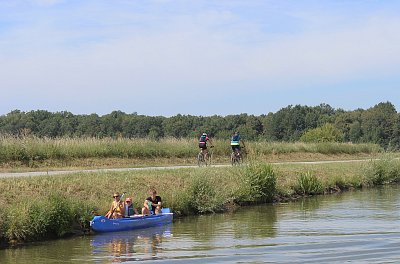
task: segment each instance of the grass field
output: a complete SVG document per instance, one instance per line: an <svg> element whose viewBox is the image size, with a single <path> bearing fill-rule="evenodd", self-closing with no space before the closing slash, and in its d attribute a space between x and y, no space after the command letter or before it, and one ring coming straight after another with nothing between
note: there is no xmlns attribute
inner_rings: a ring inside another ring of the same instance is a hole
<svg viewBox="0 0 400 264"><path fill-rule="evenodd" d="M148 139L128 139L64 138L54 139L30 137L18 138L7 136L0 136L0 172L19 171L95 168L124 167L160 166L173 165L186 165L195 164L198 148L196 139L177 139L169 138L157 141ZM256 157L261 160L269 162L283 161L349 159L368 158L383 152L382 148L374 144L317 143L281 143L256 141L258 142L246 142L245 150L250 157ZM228 141L214 140L213 157L213 162L221 164L228 163L231 150Z"/></svg>

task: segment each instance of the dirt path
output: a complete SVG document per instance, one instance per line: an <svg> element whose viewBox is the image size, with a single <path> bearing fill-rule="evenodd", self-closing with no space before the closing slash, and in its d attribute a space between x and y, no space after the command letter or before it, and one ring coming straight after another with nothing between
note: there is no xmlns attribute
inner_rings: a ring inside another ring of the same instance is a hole
<svg viewBox="0 0 400 264"><path fill-rule="evenodd" d="M173 169L192 168L196 168L196 165L192 165L188 166L173 166L153 167L131 168L109 168L99 169L77 170L70 170L48 171L24 172L20 172L0 173L0 178L21 177L28 177L48 175L49 176L62 175L76 173L82 173L105 172L131 171L146 170L156 170ZM339 163L343 163L360 162L369 161L372 159L363 159L361 160L344 160L322 161L305 161L289 162L291 161L285 162L272 162L271 164L275 165L294 164L318 164ZM225 165L212 165L212 167L227 167L232 165L227 164Z"/></svg>

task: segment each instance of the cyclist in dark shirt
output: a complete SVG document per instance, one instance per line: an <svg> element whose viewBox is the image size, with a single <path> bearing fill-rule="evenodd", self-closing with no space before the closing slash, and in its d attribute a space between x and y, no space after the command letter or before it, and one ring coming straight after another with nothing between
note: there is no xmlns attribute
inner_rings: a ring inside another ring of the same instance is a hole
<svg viewBox="0 0 400 264"><path fill-rule="evenodd" d="M206 158L207 160L208 152L207 145L207 141L209 141L211 145L213 143L206 133L202 133L202 134L199 139L199 145L200 151L203 155L205 160ZM212 145L211 147L213 147Z"/></svg>

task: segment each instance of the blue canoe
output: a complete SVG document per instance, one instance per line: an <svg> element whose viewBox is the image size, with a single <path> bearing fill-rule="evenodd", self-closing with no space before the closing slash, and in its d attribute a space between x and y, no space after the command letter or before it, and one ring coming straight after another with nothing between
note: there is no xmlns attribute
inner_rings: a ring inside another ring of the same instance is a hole
<svg viewBox="0 0 400 264"><path fill-rule="evenodd" d="M113 219L109 219L103 216L95 216L90 223L92 230L99 232L112 232L130 230L141 229L156 226L167 224L172 222L173 218L173 213L171 213L169 208L163 208L162 213L157 215L141 216L132 216L128 218Z"/></svg>

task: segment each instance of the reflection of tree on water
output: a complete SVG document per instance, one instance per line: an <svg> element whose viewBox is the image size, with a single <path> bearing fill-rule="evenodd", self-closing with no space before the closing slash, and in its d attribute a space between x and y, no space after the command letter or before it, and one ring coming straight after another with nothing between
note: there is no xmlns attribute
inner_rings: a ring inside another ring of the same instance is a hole
<svg viewBox="0 0 400 264"><path fill-rule="evenodd" d="M147 257L153 259L157 254L162 252L160 245L162 242L162 238L171 236L171 225L165 225L163 226L153 227L139 230L120 232L113 232L94 235L92 241L92 251L95 259L112 258L112 262L118 262L133 261L143 259Z"/></svg>
<svg viewBox="0 0 400 264"><path fill-rule="evenodd" d="M273 205L263 205L261 206L253 206L243 207L234 213L216 214L191 217L187 217L183 219L177 219L174 228L174 236L178 236L181 234L191 234L194 240L201 241L210 241L215 239L222 235L228 235L236 238L245 237L253 238L258 237L274 237L276 234L276 230L275 225L277 220L276 209Z"/></svg>
<svg viewBox="0 0 400 264"><path fill-rule="evenodd" d="M298 200L289 203L282 207L280 211L282 214L286 211L285 209L292 211L300 211L303 213L303 217L307 218L311 216L321 209L328 210L335 207L336 205L346 203L349 208L352 208L355 202L354 206L358 206L359 201L363 201L368 202L370 201L375 203L381 201L379 208L383 210L388 209L386 210L391 211L395 208L392 208L393 204L392 201L395 201L399 197L396 191L396 187L390 186L380 186L375 188L369 189L367 191L359 190L354 190L350 192L346 192L325 196L320 196L304 197Z"/></svg>
<svg viewBox="0 0 400 264"><path fill-rule="evenodd" d="M277 214L275 206L271 205L263 205L259 206L254 206L249 209L245 207L240 210L235 216L234 229L235 238L249 238L251 239L258 238L275 237L277 233L276 223L277 221Z"/></svg>
<svg viewBox="0 0 400 264"><path fill-rule="evenodd" d="M381 186L365 190L356 190L324 196L319 196L305 197L295 201L280 205L280 209L277 217L281 219L281 215L285 215L287 211L294 212L301 212L300 219L308 219L317 214L321 214L321 209L327 212L332 211L339 212L343 214L347 214L347 209L355 207L360 207L360 201L362 201L366 204L378 204L377 209L391 212L395 210L396 201L400 196L398 193L400 187L392 186ZM340 205L341 209L336 208Z"/></svg>

